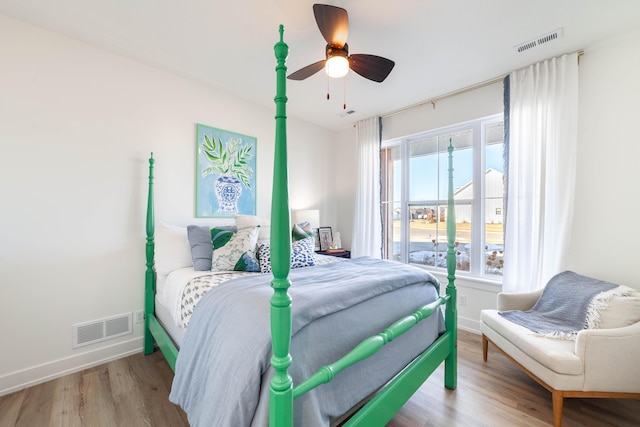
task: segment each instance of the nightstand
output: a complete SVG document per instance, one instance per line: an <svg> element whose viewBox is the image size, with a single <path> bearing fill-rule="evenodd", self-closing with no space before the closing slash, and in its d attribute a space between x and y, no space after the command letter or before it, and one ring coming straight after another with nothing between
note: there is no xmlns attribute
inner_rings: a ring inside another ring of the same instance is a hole
<svg viewBox="0 0 640 427"><path fill-rule="evenodd" d="M316 253L318 254L325 255L342 258L350 258L351 251L345 250L344 252L336 253L328 253L325 251L317 251Z"/></svg>

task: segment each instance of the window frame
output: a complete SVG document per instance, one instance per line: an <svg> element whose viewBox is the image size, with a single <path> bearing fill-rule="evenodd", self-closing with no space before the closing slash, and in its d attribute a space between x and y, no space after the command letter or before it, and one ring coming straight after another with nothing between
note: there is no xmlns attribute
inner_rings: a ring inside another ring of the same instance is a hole
<svg viewBox="0 0 640 427"><path fill-rule="evenodd" d="M385 189L386 200L381 200L381 209L391 206L391 215L382 215L392 221L393 228L394 207L399 203L401 208L400 217L400 262L409 263L410 235L410 219L412 206L446 206L447 202L446 198L438 200L410 200L410 166L411 154L410 145L413 141L434 137L438 138L454 133L472 129L472 182L481 184L473 186L473 199L456 199L456 205L465 204L471 204L471 248L470 255L473 260L468 271L459 270L458 274L469 277L498 283L502 282L502 275L486 274L485 267L486 228L485 219L486 200L485 186L486 169L487 127L504 121L504 115L499 113L398 138L389 139L381 142L381 151L400 146L401 173L400 200L395 199L389 200L389 195ZM385 257L389 258L388 249L393 247L393 242L385 241L390 237L387 231L388 224L383 224L385 240L383 244L385 251ZM434 272L441 273L446 272L442 268L416 263L411 264ZM383 187L388 188L388 181L381 183ZM385 178L388 179L388 171L385 170ZM439 164L437 168L447 167ZM438 182L441 176L438 172ZM480 228L474 225L481 224Z"/></svg>

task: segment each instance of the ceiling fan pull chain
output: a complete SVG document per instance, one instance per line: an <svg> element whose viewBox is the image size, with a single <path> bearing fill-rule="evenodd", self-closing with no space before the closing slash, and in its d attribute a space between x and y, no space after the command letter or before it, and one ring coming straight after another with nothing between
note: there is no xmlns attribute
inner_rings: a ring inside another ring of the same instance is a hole
<svg viewBox="0 0 640 427"><path fill-rule="evenodd" d="M343 109L346 110L346 75L343 79L344 84L343 99Z"/></svg>
<svg viewBox="0 0 640 427"><path fill-rule="evenodd" d="M331 80L329 76L327 74L327 100L331 99L330 98L330 80Z"/></svg>

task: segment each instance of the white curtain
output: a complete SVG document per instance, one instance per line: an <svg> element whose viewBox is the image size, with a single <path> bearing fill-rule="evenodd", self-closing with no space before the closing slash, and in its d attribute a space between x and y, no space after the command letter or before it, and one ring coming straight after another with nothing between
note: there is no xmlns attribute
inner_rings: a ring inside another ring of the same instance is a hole
<svg viewBox="0 0 640 427"><path fill-rule="evenodd" d="M510 76L510 135L508 161L508 177L503 292L527 292L542 288L553 275L565 269L567 250L570 236L574 197L577 138L578 74L577 54L569 54L532 65L525 69L512 72Z"/></svg>
<svg viewBox="0 0 640 427"><path fill-rule="evenodd" d="M355 213L351 251L351 257L366 256L382 258L382 233L380 197L380 121L377 116L357 122L356 129L357 164Z"/></svg>

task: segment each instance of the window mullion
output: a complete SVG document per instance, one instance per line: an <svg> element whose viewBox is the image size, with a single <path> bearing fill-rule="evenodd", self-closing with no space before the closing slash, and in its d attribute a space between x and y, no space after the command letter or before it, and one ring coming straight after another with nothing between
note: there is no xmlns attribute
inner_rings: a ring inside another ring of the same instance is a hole
<svg viewBox="0 0 640 427"><path fill-rule="evenodd" d="M410 223L409 218L410 214L409 203L409 195L410 163L409 158L410 154L409 145L409 141L406 139L401 142L402 173L401 186L401 226L400 261L407 264L409 259L409 253L410 237L409 229Z"/></svg>

